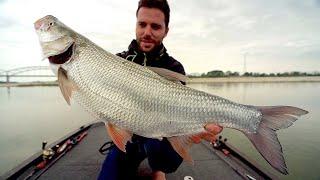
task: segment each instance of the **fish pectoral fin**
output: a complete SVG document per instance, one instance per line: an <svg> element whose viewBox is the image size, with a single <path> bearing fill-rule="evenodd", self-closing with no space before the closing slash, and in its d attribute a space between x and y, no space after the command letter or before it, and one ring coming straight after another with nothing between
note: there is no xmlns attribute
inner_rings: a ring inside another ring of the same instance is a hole
<svg viewBox="0 0 320 180"><path fill-rule="evenodd" d="M179 136L171 137L167 138L170 143L175 151L180 155L183 159L192 164L194 163L193 160L188 151L192 145L194 141L192 135L188 135L190 136Z"/></svg>
<svg viewBox="0 0 320 180"><path fill-rule="evenodd" d="M189 154L188 150L189 150L193 143L198 144L200 143L202 139L205 139L206 141L213 142L216 140L216 135L220 133L222 131L222 127L219 126L215 124L211 123L204 126L204 131L196 134L194 134L182 136L169 137L168 140L172 146L175 151L185 160L193 164L193 162L192 158Z"/></svg>
<svg viewBox="0 0 320 180"><path fill-rule="evenodd" d="M201 142L202 138L203 139L209 142L214 142L216 139L216 135L210 132L206 131L207 132L202 132L194 135L192 136L191 137L193 141L193 142L197 144Z"/></svg>
<svg viewBox="0 0 320 180"><path fill-rule="evenodd" d="M60 67L58 70L58 82L59 86L64 98L69 105L70 105L70 100L72 93L72 91L77 91L79 89L78 87L72 80L68 79L67 73L64 69Z"/></svg>
<svg viewBox="0 0 320 180"><path fill-rule="evenodd" d="M187 81L187 77L185 75L169 70L164 68L152 67L148 66L147 68L151 70L161 76L171 81L177 82L181 83L179 82L185 82Z"/></svg>
<svg viewBox="0 0 320 180"><path fill-rule="evenodd" d="M105 125L108 133L110 137L114 143L121 151L126 152L125 146L126 148L126 143L131 140L132 134L132 133L126 130L121 129L110 123L109 123Z"/></svg>

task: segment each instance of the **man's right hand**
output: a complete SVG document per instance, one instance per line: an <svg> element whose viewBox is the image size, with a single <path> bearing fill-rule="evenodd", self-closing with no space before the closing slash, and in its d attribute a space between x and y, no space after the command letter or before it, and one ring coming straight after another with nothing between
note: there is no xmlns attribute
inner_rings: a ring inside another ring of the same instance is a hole
<svg viewBox="0 0 320 180"><path fill-rule="evenodd" d="M206 131L195 135L193 136L192 137L192 141L197 144L201 142L201 139L204 139L210 142L214 142L216 139L216 135L218 135L223 129L223 127L215 124L208 124L204 127Z"/></svg>

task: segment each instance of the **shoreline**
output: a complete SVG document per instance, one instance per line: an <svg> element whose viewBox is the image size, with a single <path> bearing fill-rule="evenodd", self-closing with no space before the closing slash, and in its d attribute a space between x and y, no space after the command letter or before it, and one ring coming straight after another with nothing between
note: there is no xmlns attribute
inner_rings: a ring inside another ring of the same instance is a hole
<svg viewBox="0 0 320 180"><path fill-rule="evenodd" d="M20 82L4 83L0 83L0 87L25 87L40 86L58 86L58 83L54 81L52 81L47 82Z"/></svg>
<svg viewBox="0 0 320 180"><path fill-rule="evenodd" d="M209 78L189 78L187 81L187 83L268 83L287 82L320 82L320 76L300 76L296 77L229 77Z"/></svg>
<svg viewBox="0 0 320 180"><path fill-rule="evenodd" d="M203 77L195 78L188 78L187 80L187 84L200 83L261 83L290 82L320 82L320 76L305 76L301 77L229 77L209 78L201 78ZM4 83L0 83L0 87L22 87L43 86L58 86L58 85L57 81L52 81L48 82L20 82Z"/></svg>

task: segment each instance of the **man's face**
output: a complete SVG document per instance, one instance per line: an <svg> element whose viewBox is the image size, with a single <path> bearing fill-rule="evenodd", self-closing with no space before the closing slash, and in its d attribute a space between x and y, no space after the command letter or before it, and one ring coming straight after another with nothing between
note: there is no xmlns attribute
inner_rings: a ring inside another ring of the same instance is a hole
<svg viewBox="0 0 320 180"><path fill-rule="evenodd" d="M159 46L166 35L167 35L168 29L165 25L165 18L164 13L160 10L156 8L153 8L141 7L138 12L137 14L136 33L136 39L138 43L140 49L144 52L149 52L154 49L158 44Z"/></svg>

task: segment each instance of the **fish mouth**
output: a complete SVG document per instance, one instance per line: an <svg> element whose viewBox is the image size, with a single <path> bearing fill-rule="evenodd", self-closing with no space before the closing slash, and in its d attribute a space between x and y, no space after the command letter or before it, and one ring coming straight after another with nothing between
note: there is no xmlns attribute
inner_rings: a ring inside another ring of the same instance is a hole
<svg viewBox="0 0 320 180"><path fill-rule="evenodd" d="M75 43L72 43L66 50L59 54L51 56L48 56L49 62L55 64L63 64L65 63L71 59L73 54Z"/></svg>

